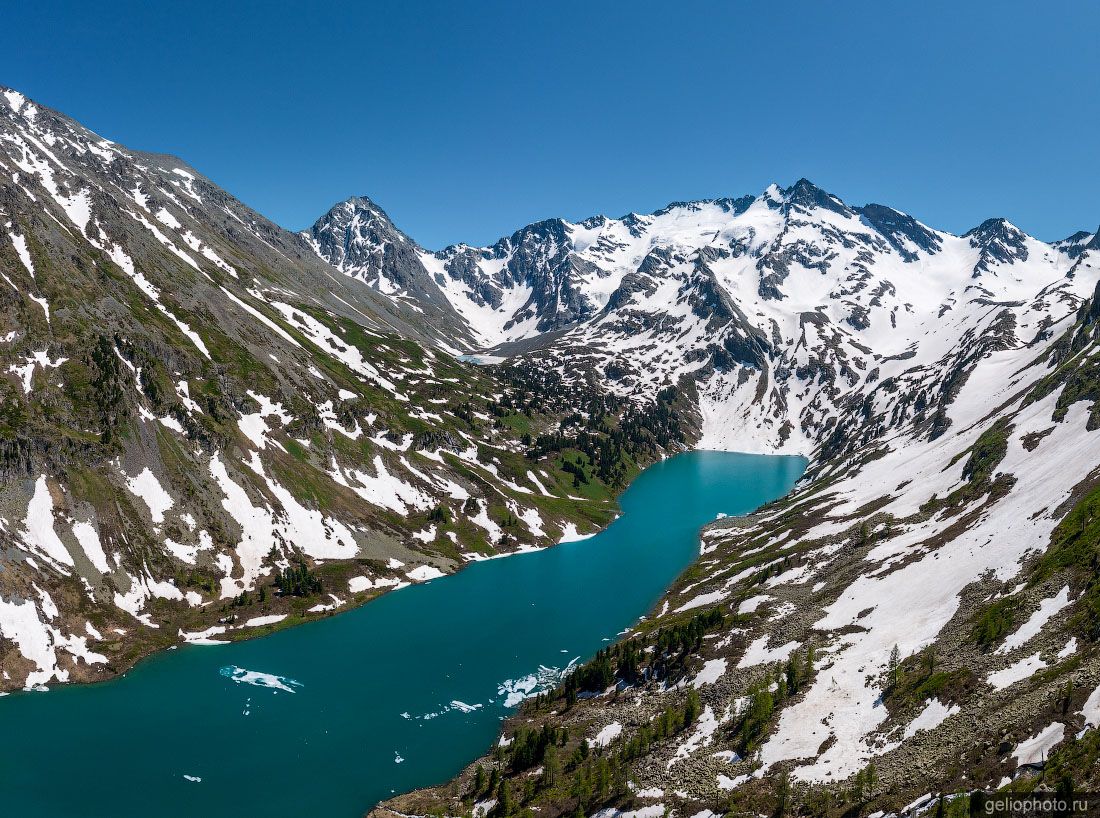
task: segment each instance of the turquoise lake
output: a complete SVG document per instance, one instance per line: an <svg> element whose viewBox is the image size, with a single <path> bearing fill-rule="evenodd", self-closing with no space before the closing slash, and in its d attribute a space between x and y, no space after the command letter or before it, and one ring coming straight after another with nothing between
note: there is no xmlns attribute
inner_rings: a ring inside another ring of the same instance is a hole
<svg viewBox="0 0 1100 818"><path fill-rule="evenodd" d="M455 575L393 592L356 610L248 642L211 646L187 646L150 657L117 681L0 697L0 815L42 818L287 817L353 818L393 794L446 780L488 748L520 695L541 689L574 659L584 660L647 612L698 552L698 529L719 514L741 515L788 492L806 467L804 458L691 451L657 464L643 472L620 498L622 515L598 536L536 552L474 564Z"/></svg>

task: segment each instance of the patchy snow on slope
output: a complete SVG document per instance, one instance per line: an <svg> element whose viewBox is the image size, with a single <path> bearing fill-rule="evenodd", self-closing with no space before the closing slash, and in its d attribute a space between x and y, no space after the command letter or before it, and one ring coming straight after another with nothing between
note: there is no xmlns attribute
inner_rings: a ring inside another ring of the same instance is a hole
<svg viewBox="0 0 1100 818"><path fill-rule="evenodd" d="M1047 663L1040 659L1039 653L1034 653L1001 670L988 674L986 681L996 690L1000 690L1029 677L1036 672L1047 667Z"/></svg>
<svg viewBox="0 0 1100 818"><path fill-rule="evenodd" d="M717 681L725 672L727 668L727 660L722 658L705 661L703 667L692 681L692 686L697 689L706 684L711 684Z"/></svg>
<svg viewBox="0 0 1100 818"><path fill-rule="evenodd" d="M778 760L816 758L815 762L794 768L795 777L809 781L838 780L855 772L884 748L867 740L887 715L876 703L881 691L866 679L884 672L892 646L898 644L902 657L914 654L932 641L956 610L963 587L990 571L1002 581L1016 575L1021 560L1037 543L1046 542L1058 518L1055 513L1079 479L1100 461L1100 434L1082 434L1088 415L1087 403L1076 403L1041 445L1042 458L1026 451L1014 437L1000 466L1002 472L1027 474L975 524L938 548L885 573L865 573L848 586L814 627L825 632L859 624L859 638L838 637L831 669L817 677L802 700L782 710L776 731L761 750L765 770ZM944 493L960 480L957 475L939 489L936 476L925 482L924 475L941 475L955 452L969 445L982 430L978 428L947 435L929 444L903 446L870 463L854 477L834 487L839 495L852 497L833 511L847 514L894 483L889 475L904 474L917 482L919 490L902 493L884 508L901 507L915 511L931 491ZM988 677L989 683L999 690L1046 666L1036 654ZM893 537L889 544L895 548L923 541L951 523L935 517L926 524ZM1023 426L1030 418L1050 417L1057 394L1023 409L1017 421ZM819 757L817 751L830 735L837 738ZM1013 538L1001 536L1011 529Z"/></svg>
<svg viewBox="0 0 1100 818"><path fill-rule="evenodd" d="M417 582L424 582L441 577L446 575L436 567L427 565L421 565L407 572L406 575L410 580Z"/></svg>
<svg viewBox="0 0 1100 818"><path fill-rule="evenodd" d="M572 542L576 542L591 538L595 534L581 534L573 522L569 521L563 526L561 536L557 544L563 544Z"/></svg>
<svg viewBox="0 0 1100 818"><path fill-rule="evenodd" d="M621 734L624 726L618 722L612 722L601 729L592 740L593 746L600 747L605 747Z"/></svg>
<svg viewBox="0 0 1100 818"><path fill-rule="evenodd" d="M764 635L751 643L738 663L737 668L745 668L763 664L785 661L799 646L798 642L792 641L775 648L767 648L771 636Z"/></svg>
<svg viewBox="0 0 1100 818"><path fill-rule="evenodd" d="M673 766L701 748L710 744L719 726L724 719L720 720L715 714L710 705L706 705L691 735L677 747L675 754L667 764L667 769L672 769Z"/></svg>
<svg viewBox="0 0 1100 818"><path fill-rule="evenodd" d="M126 478L126 485L131 493L143 500L149 511L154 524L158 525L164 522L164 514L174 505L174 501L170 494L163 488L151 470L146 466L137 476Z"/></svg>
<svg viewBox="0 0 1100 818"><path fill-rule="evenodd" d="M33 553L40 554L52 563L61 566L74 566L73 558L60 539L54 527L54 503L47 479L43 474L36 480L34 493L29 503L24 523L25 528L22 537L24 545Z"/></svg>
<svg viewBox="0 0 1100 818"><path fill-rule="evenodd" d="M253 451L249 465L279 502L277 511L265 505L255 505L243 487L231 478L219 455L211 458L209 470L224 494L222 506L240 526L241 536L235 551L243 575L239 580L228 575L221 580L221 595L226 598L252 587L263 570L262 561L272 548L288 551L292 546L317 559L348 559L358 554L358 546L352 533L342 522L324 515L318 510L306 508L283 486L266 474L258 454Z"/></svg>
<svg viewBox="0 0 1100 818"><path fill-rule="evenodd" d="M91 522L77 521L71 525L74 535L92 564L101 574L107 574L110 570L106 555L102 547L96 527Z"/></svg>
<svg viewBox="0 0 1100 818"><path fill-rule="evenodd" d="M69 681L69 671L59 667L58 650L64 650L74 660L80 660L87 664L106 664L106 657L90 650L87 644L88 636L64 635L60 629L47 622L57 617L57 608L47 593L36 588L39 594L38 606L31 600L5 600L0 596L0 634L14 644L21 655L32 662L36 669L30 672L24 682L24 687L30 689L44 685L55 679L60 682Z"/></svg>
<svg viewBox="0 0 1100 818"><path fill-rule="evenodd" d="M1007 637L1002 645L997 649L996 653L1008 653L1023 645L1039 633L1051 617L1069 605L1069 587L1065 586L1053 597L1042 600L1039 608L1018 630Z"/></svg>
<svg viewBox="0 0 1100 818"><path fill-rule="evenodd" d="M949 717L960 712L959 705L946 706L938 699L931 699L921 712L905 729L903 738L911 738L919 732L933 730Z"/></svg>
<svg viewBox="0 0 1100 818"><path fill-rule="evenodd" d="M23 388L24 393L29 396L32 392L34 371L36 367L40 368L44 371L53 368L57 368L66 362L68 358L51 359L46 350L42 350L24 358L22 365L10 364L8 372L16 374Z"/></svg>
<svg viewBox="0 0 1100 818"><path fill-rule="evenodd" d="M1100 728L1100 685L1089 695L1080 712L1084 720L1086 725L1090 725L1095 728Z"/></svg>
<svg viewBox="0 0 1100 818"><path fill-rule="evenodd" d="M283 409L282 404L274 401L259 393L249 390L248 395L259 404L259 409L256 413L242 414L237 422L238 427L256 448L263 449L271 442L269 435L271 431L267 418L272 418L285 426L294 419Z"/></svg>
<svg viewBox="0 0 1100 818"><path fill-rule="evenodd" d="M1022 742L1013 749L1012 756L1019 765L1040 763L1045 761L1051 749L1061 742L1065 736L1065 725L1059 722L1053 722L1034 736Z"/></svg>
<svg viewBox="0 0 1100 818"><path fill-rule="evenodd" d="M427 493L409 483L390 473L380 455L375 455L373 462L375 474L371 475L361 470L352 468L344 469L334 460L329 474L334 481L350 489L371 504L405 514L411 508L417 510L427 510L435 504L434 499Z"/></svg>

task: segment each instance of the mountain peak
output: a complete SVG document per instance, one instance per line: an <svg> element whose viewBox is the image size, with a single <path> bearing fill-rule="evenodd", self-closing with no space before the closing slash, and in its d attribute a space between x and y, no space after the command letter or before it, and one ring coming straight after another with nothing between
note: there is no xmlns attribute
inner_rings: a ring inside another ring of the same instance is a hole
<svg viewBox="0 0 1100 818"><path fill-rule="evenodd" d="M793 205L806 209L821 208L829 210L845 215L851 215L852 211L837 197L814 184L804 177L790 187L781 191L784 201L788 206Z"/></svg>
<svg viewBox="0 0 1100 818"><path fill-rule="evenodd" d="M1095 233L1083 230L1078 231L1063 239L1053 242L1051 245L1071 258L1077 258L1086 250L1095 250L1100 249L1100 229Z"/></svg>
<svg viewBox="0 0 1100 818"><path fill-rule="evenodd" d="M417 246L415 242L394 225L386 212L366 195L357 195L335 204L303 234L313 245L318 254L342 271L359 277L367 271L376 277L380 264L380 255L386 252L387 247L406 247L413 251Z"/></svg>
<svg viewBox="0 0 1100 818"><path fill-rule="evenodd" d="M963 237L979 241L987 241L999 239L1006 240L1019 236L1027 235L1004 217L993 217L985 220L976 227L965 233Z"/></svg>
<svg viewBox="0 0 1100 818"><path fill-rule="evenodd" d="M917 257L916 250L922 250L930 253L939 251L943 243L938 235L912 217L893 208L878 204L871 203L856 209L863 221L872 227L890 243L906 261L914 261Z"/></svg>
<svg viewBox="0 0 1100 818"><path fill-rule="evenodd" d="M319 221L342 214L352 217L356 214L366 214L383 219L392 226L392 221L384 209L368 196L364 194L352 196L333 205L325 215Z"/></svg>
<svg viewBox="0 0 1100 818"><path fill-rule="evenodd" d="M969 238L971 247L981 249L981 256L974 270L988 270L991 263L1011 263L1015 261L1027 261L1028 253L1026 242L1028 236L1004 217L994 217L986 220L976 227L964 234L963 238Z"/></svg>

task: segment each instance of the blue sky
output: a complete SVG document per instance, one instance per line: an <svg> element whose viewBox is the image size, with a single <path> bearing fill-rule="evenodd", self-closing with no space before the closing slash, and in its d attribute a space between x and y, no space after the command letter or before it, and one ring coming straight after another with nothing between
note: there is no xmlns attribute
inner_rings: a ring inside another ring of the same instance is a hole
<svg viewBox="0 0 1100 818"><path fill-rule="evenodd" d="M537 218L651 211L670 201L757 192L773 180L788 185L803 175L855 205L874 200L900 208L935 226L961 233L988 216L1005 216L1040 238L1056 238L1100 224L1100 47L1100 3L953 3L528 2L256 3L199 1L184 3L23 3L5 8L0 36L0 81L130 147L176 154L253 207L288 228L304 228L335 202L354 194L369 194L412 236L430 249L454 242L487 243Z"/></svg>

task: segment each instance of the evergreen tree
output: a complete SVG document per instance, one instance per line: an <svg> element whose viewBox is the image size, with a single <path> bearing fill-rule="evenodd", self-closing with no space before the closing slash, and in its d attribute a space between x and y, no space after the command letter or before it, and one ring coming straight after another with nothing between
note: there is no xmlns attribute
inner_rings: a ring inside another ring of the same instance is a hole
<svg viewBox="0 0 1100 818"><path fill-rule="evenodd" d="M773 815L777 818L784 818L789 808L790 796L791 789L788 772L784 771L777 777L775 786L776 806Z"/></svg>
<svg viewBox="0 0 1100 818"><path fill-rule="evenodd" d="M561 768L557 748L551 747L546 750L543 762L542 784L546 787L552 787L557 781Z"/></svg>
<svg viewBox="0 0 1100 818"><path fill-rule="evenodd" d="M936 652L934 646L930 645L925 649L923 656L925 667L925 673L926 677L930 677L934 672L936 664Z"/></svg>
<svg viewBox="0 0 1100 818"><path fill-rule="evenodd" d="M281 595L286 596L290 595L303 597L322 592L322 581L306 565L300 558L279 573L276 578L276 585Z"/></svg>
<svg viewBox="0 0 1100 818"><path fill-rule="evenodd" d="M511 815L515 810L515 806L510 785L507 780L503 780L500 784L498 792L498 801L496 808L500 816L505 817Z"/></svg>
<svg viewBox="0 0 1100 818"><path fill-rule="evenodd" d="M688 692L683 709L683 724L685 728L694 723L700 712L700 701L698 693L694 689Z"/></svg>
<svg viewBox="0 0 1100 818"><path fill-rule="evenodd" d="M799 687L801 669L793 654L787 661L783 678L786 690L792 694L796 693Z"/></svg>
<svg viewBox="0 0 1100 818"><path fill-rule="evenodd" d="M740 726L742 737L742 749L747 752L764 733L774 711L775 702L772 694L767 685L759 683L750 688L750 700Z"/></svg>
<svg viewBox="0 0 1100 818"><path fill-rule="evenodd" d="M865 774L863 770L860 770L856 775L853 783L852 792L852 797L855 802L862 803L864 799L865 778Z"/></svg>

